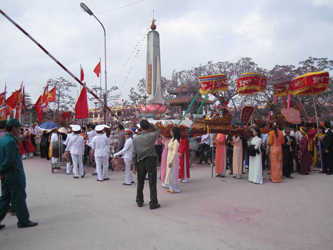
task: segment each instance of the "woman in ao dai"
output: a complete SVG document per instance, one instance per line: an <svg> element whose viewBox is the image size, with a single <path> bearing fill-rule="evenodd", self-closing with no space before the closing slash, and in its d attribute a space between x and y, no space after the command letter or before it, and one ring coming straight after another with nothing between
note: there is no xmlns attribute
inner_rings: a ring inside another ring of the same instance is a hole
<svg viewBox="0 0 333 250"><path fill-rule="evenodd" d="M167 165L168 149L168 145L170 141L170 138L168 138L164 137L161 133L162 141L163 146L164 144L164 148L162 154L161 161L160 174L160 178L162 185L162 187L166 188L170 187L169 186L165 184L165 180Z"/></svg>
<svg viewBox="0 0 333 250"><path fill-rule="evenodd" d="M74 135L71 136L68 142L68 144L66 148L66 151L70 151L73 163L73 170L74 178L78 178L79 174L83 179L85 175L83 168L83 164L82 157L84 153L84 141L83 137L79 135L80 133L80 129L81 129L79 125L73 125L72 128Z"/></svg>
<svg viewBox="0 0 333 250"><path fill-rule="evenodd" d="M171 131L170 132L171 138L168 144L167 168L165 180L165 184L168 185L170 189L166 190L171 193L171 194L180 192L179 187L178 181L179 165L179 157L178 153L180 142L180 131L178 127L172 127Z"/></svg>
<svg viewBox="0 0 333 250"><path fill-rule="evenodd" d="M234 176L234 178L239 179L243 178L242 177L243 171L243 153L242 138L241 140L240 136L233 136L233 141L234 145L233 150L233 161L232 165L233 169L232 169Z"/></svg>
<svg viewBox="0 0 333 250"><path fill-rule="evenodd" d="M263 184L262 166L261 151L261 147L262 141L260 132L259 128L256 127L252 129L253 135L253 137L251 141L251 145L254 145L254 148L260 152L255 155L256 156L249 156L249 181L250 181L256 184Z"/></svg>

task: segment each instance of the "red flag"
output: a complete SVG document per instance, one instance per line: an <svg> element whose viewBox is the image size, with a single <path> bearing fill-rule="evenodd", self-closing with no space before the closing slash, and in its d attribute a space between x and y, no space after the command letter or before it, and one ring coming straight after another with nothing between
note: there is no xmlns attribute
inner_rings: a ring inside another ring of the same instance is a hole
<svg viewBox="0 0 333 250"><path fill-rule="evenodd" d="M42 121L43 120L42 113L42 95L40 96L39 97L35 104L35 109L38 116L38 121Z"/></svg>
<svg viewBox="0 0 333 250"><path fill-rule="evenodd" d="M80 95L76 104L75 107L76 118L79 119L84 119L89 117L88 109L87 94L86 89L84 86L81 91Z"/></svg>
<svg viewBox="0 0 333 250"><path fill-rule="evenodd" d="M80 79L82 82L84 79L84 72L82 67L81 66Z"/></svg>
<svg viewBox="0 0 333 250"><path fill-rule="evenodd" d="M44 103L53 102L56 100L56 86L52 88L47 94L47 96L45 100L44 99Z"/></svg>
<svg viewBox="0 0 333 250"><path fill-rule="evenodd" d="M95 72L98 78L99 76L99 75L101 72L101 66L100 61L95 68L94 70L94 74Z"/></svg>
<svg viewBox="0 0 333 250"><path fill-rule="evenodd" d="M18 93L19 95L18 91L15 91L10 97L6 99L6 103L8 107L9 105L10 110L14 109L15 108L18 101Z"/></svg>

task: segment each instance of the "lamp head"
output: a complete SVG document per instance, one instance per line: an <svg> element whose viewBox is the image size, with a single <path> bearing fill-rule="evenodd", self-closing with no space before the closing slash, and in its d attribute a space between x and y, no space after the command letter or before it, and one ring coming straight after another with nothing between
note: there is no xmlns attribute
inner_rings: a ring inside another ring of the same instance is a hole
<svg viewBox="0 0 333 250"><path fill-rule="evenodd" d="M91 16L93 15L93 12L87 7L89 6L87 6L83 3L80 4L80 5L82 9L86 12Z"/></svg>

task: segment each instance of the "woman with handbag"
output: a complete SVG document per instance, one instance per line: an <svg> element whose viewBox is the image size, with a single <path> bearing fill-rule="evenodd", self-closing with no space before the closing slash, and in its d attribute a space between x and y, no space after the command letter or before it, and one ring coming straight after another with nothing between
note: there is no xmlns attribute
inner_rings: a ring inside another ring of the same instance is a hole
<svg viewBox="0 0 333 250"><path fill-rule="evenodd" d="M135 182L134 181L131 169L131 166L133 147L132 130L128 128L126 128L125 131L125 138L126 140L123 149L113 155L116 157L120 155L122 155L125 165L125 183L124 181L123 185L130 185Z"/></svg>
<svg viewBox="0 0 333 250"><path fill-rule="evenodd" d="M271 169L271 182L276 183L280 183L282 180L283 174L282 169L283 163L282 148L282 144L284 144L284 136L281 130L278 129L278 122L274 122L273 125L273 130L269 132L269 138L270 154L269 154Z"/></svg>
<svg viewBox="0 0 333 250"><path fill-rule="evenodd" d="M262 166L261 151L261 147L262 141L260 131L261 130L257 127L256 127L252 129L253 138L251 140L250 146L248 151L249 155L249 181L250 181L256 184L263 184Z"/></svg>
<svg viewBox="0 0 333 250"><path fill-rule="evenodd" d="M73 178L77 179L79 175L84 179L85 173L83 169L83 159L82 159L84 152L84 140L82 136L80 136L80 131L81 127L78 125L72 125L72 130L74 134L69 140L68 144L65 151L69 151L71 153L71 157L73 162L73 172L74 176Z"/></svg>

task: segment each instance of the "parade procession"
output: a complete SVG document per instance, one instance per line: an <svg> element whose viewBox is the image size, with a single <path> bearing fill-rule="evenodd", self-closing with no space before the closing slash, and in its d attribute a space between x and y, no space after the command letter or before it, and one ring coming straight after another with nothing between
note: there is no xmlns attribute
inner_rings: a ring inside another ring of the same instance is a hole
<svg viewBox="0 0 333 250"><path fill-rule="evenodd" d="M35 27L25 25L22 17L11 15L12 8L0 9L0 22L26 45L31 54L41 54L38 67L44 70L33 82L22 75L17 85L1 67L0 104L0 178L1 182L0 217L0 247L4 249L48 249L47 245L54 243L51 249L128 249L139 246L143 249L333 249L330 242L333 222L328 215L333 201L331 191L333 181L333 123L332 80L333 60L328 60L331 51L321 58L304 53L298 65L292 65L295 61L272 62L271 69L260 67L243 51L237 59L227 58L228 51L214 58L220 62L197 66L195 56L206 58L199 50L192 52L193 60L190 70L175 70L177 61L192 60L175 47L170 48L165 44L177 39L175 29L190 33L191 24L182 19L173 24L160 23L163 41L157 29L157 12L152 11L153 17L144 33L134 32L130 35L140 37L129 57L119 67L112 63L112 73L107 74L107 58L117 56L121 64L126 50L113 48L103 23L103 12L94 13L85 3L79 3L84 20L93 16L104 31L103 49L96 48L85 52L96 55L80 61L79 46L68 49L68 40L58 41L56 46L47 38L36 31L39 22L34 23ZM64 238L31 241L28 245L14 242L12 235L19 234L21 239L32 231L31 237L38 238L37 233L48 235L58 234ZM123 6L122 11L154 1L143 0ZM206 43L200 36L205 33L197 22L197 40ZM78 231L71 242L70 234L75 226L82 228L82 235ZM184 233L193 242L181 241L178 236ZM161 72L171 65L173 71L166 76ZM133 79L137 71L143 76L143 80ZM18 228L36 228L17 232L15 222ZM50 74L45 67L51 67L56 74ZM270 46L263 42L262 53ZM65 57L65 53L73 54L71 60ZM85 40L103 40L95 36ZM117 30L119 37L127 30ZM210 50L209 45L202 45L203 50ZM239 36L241 27L237 27L235 33ZM106 10L116 14L117 9ZM198 41L192 41L194 49ZM86 227L95 232L90 234ZM59 32L65 32L57 26Z"/></svg>

